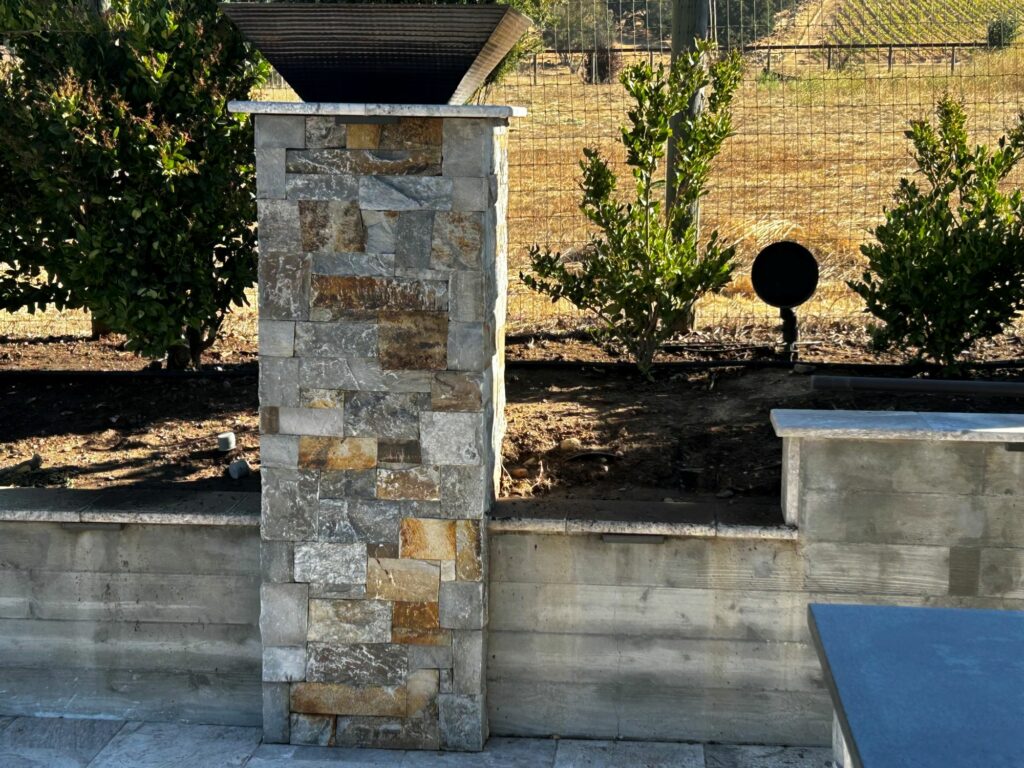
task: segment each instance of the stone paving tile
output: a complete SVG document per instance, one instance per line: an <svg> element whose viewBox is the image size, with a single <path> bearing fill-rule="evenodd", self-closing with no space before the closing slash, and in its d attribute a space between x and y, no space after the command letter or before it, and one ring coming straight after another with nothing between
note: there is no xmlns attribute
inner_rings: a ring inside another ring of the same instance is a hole
<svg viewBox="0 0 1024 768"><path fill-rule="evenodd" d="M647 742L560 740L558 746L554 768L646 768L705 768L703 746L694 744L679 744Z"/></svg>
<svg viewBox="0 0 1024 768"><path fill-rule="evenodd" d="M15 721L16 717L4 717L0 716L0 733L8 726Z"/></svg>
<svg viewBox="0 0 1024 768"><path fill-rule="evenodd" d="M506 738L491 738L487 743L486 750L481 753L408 752L405 759L401 764L401 768L550 768L554 763L557 741L544 739Z"/></svg>
<svg viewBox="0 0 1024 768"><path fill-rule="evenodd" d="M39 718L23 717L15 719L0 730L0 766L7 768L84 768L124 725L124 721L59 718Z"/></svg>
<svg viewBox="0 0 1024 768"><path fill-rule="evenodd" d="M94 759L88 768L207 768L242 768L256 749L261 739L260 728L193 725L166 723L128 723Z"/></svg>
<svg viewBox="0 0 1024 768"><path fill-rule="evenodd" d="M281 745L261 745L244 768L382 768L386 766L398 768L407 754L402 751L358 749Z"/></svg>
<svg viewBox="0 0 1024 768"><path fill-rule="evenodd" d="M755 746L706 745L705 750L706 768L832 768L832 750L828 748Z"/></svg>

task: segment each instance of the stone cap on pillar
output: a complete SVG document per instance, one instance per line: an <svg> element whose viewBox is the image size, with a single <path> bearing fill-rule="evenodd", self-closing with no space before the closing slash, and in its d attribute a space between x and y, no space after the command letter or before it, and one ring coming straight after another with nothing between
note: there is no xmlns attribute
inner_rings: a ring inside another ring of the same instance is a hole
<svg viewBox="0 0 1024 768"><path fill-rule="evenodd" d="M230 101L228 106L230 112L244 114L320 116L337 116L359 118L450 118L507 120L527 116L527 110L523 107L495 105L420 105L398 104L362 104L315 102Z"/></svg>

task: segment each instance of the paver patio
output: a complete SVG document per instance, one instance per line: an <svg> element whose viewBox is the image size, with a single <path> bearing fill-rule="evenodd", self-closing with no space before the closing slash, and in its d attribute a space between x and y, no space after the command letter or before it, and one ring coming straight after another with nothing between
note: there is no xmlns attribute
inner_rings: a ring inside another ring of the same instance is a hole
<svg viewBox="0 0 1024 768"><path fill-rule="evenodd" d="M491 739L483 753L447 753L261 745L261 729L255 728L57 718L0 717L0 767L15 768L316 768L331 766L358 768L596 768L826 768L831 766L831 749L796 747L771 747L534 739Z"/></svg>

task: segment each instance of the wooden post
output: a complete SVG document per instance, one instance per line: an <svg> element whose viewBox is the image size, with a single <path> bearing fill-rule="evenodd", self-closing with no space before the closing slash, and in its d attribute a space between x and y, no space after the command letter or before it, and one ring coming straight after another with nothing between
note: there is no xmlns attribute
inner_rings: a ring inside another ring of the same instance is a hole
<svg viewBox="0 0 1024 768"><path fill-rule="evenodd" d="M535 53L533 56L533 85L536 86L538 82L538 55Z"/></svg>
<svg viewBox="0 0 1024 768"><path fill-rule="evenodd" d="M955 74L957 63L957 46L953 45L951 48L951 61L950 68L951 74Z"/></svg>
<svg viewBox="0 0 1024 768"><path fill-rule="evenodd" d="M710 23L710 0L673 0L671 46L673 63L687 52L695 50L695 40L708 40ZM670 140L667 153L666 184L666 211L670 210L674 202L676 185L674 168L676 157L675 142ZM704 94L699 92L691 102L689 112L692 117L698 114L704 109ZM674 115L670 122L674 135L681 120L681 115ZM695 203L694 210L695 221L699 218L699 209Z"/></svg>
<svg viewBox="0 0 1024 768"><path fill-rule="evenodd" d="M893 71L894 63L894 50L893 46L889 46L888 51L888 70L890 73Z"/></svg>
<svg viewBox="0 0 1024 768"><path fill-rule="evenodd" d="M831 71L833 63L833 49L831 45L828 45L826 51L826 70Z"/></svg>

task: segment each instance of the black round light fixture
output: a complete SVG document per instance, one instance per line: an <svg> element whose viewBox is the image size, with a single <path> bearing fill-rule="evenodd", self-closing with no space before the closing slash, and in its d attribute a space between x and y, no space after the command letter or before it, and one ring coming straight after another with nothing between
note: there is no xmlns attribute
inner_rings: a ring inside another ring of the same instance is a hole
<svg viewBox="0 0 1024 768"><path fill-rule="evenodd" d="M765 247L754 260L751 272L751 280L757 296L766 303L779 309L782 320L783 341L792 355L798 337L796 316L793 309L811 299L817 287L819 276L818 263L810 250L798 243L791 241L780 241Z"/></svg>

